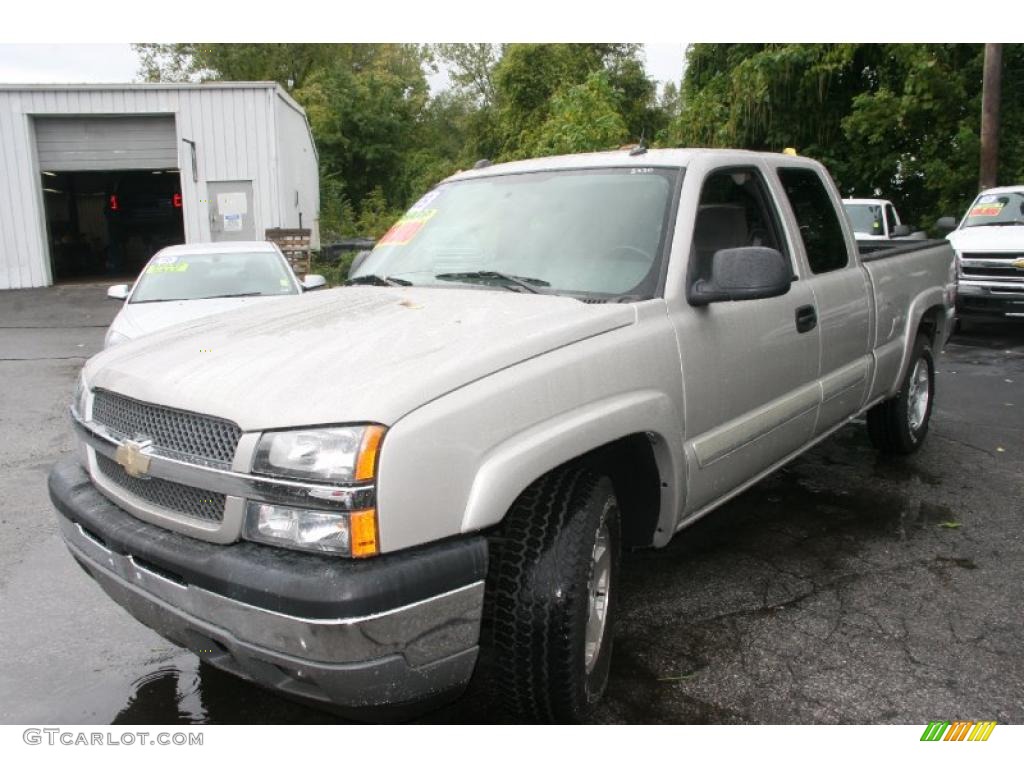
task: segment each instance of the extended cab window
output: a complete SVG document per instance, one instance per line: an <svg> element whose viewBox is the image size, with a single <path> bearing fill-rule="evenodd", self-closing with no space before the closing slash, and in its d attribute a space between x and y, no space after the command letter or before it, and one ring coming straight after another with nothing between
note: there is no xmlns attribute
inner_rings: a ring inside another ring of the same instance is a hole
<svg viewBox="0 0 1024 768"><path fill-rule="evenodd" d="M717 250L753 246L760 246L775 249L785 253L778 217L759 172L748 168L736 168L711 173L704 181L696 218L693 240L693 251L689 281L691 285L699 279L710 279L712 258Z"/></svg>
<svg viewBox="0 0 1024 768"><path fill-rule="evenodd" d="M803 168L780 168L778 174L797 221L811 271L817 274L836 270L847 266L849 259L845 238L834 204L818 174L814 170Z"/></svg>

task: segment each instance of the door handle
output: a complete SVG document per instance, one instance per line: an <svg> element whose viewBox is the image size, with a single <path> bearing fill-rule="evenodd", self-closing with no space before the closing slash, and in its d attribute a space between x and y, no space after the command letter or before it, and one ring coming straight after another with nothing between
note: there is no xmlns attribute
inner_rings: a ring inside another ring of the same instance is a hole
<svg viewBox="0 0 1024 768"><path fill-rule="evenodd" d="M796 317L796 327L799 333L805 333L815 328L817 324L817 317L814 305L805 305L796 309L795 315Z"/></svg>

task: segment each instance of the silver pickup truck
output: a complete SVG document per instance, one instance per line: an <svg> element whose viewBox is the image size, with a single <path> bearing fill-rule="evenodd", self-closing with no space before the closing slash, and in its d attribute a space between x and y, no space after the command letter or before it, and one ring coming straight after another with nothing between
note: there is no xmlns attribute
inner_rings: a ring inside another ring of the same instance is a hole
<svg viewBox="0 0 1024 768"><path fill-rule="evenodd" d="M198 653L203 661L280 692L371 719L457 696L480 665L513 718L542 721L585 720L606 688L619 590L620 551L667 544L675 534L863 413L877 448L898 454L915 451L927 433L934 395L934 356L947 340L957 293L953 253L947 242L921 242L860 258L835 186L821 164L799 157L738 151L641 149L493 165L454 175L419 200L357 269L348 287L234 311L108 349L86 364L70 412L81 449L51 471L50 491L70 553L113 599L160 634Z"/></svg>

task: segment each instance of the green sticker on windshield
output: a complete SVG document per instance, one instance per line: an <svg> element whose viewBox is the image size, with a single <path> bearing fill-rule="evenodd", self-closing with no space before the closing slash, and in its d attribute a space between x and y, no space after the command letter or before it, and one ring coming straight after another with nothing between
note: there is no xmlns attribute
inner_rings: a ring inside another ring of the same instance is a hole
<svg viewBox="0 0 1024 768"><path fill-rule="evenodd" d="M186 272L189 266L188 262L182 262L180 263L155 263L150 265L146 270L147 274L176 273Z"/></svg>

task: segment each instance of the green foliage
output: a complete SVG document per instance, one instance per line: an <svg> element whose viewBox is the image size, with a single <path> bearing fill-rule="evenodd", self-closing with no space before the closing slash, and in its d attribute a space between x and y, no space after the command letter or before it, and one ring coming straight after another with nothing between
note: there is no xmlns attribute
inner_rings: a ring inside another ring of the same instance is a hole
<svg viewBox="0 0 1024 768"><path fill-rule="evenodd" d="M911 223L928 227L941 215L959 215L977 190L983 45L939 44L806 44L734 45L704 44L690 46L682 94L683 106L660 137L663 143L690 146L727 146L778 151L790 146L827 164L844 195L891 197ZM1020 139L1024 116L1024 45L1004 46L1000 180L1009 184L1024 177L1024 142Z"/></svg>
<svg viewBox="0 0 1024 768"><path fill-rule="evenodd" d="M357 253L353 251L348 251L342 253L337 263L329 264L323 261L313 260L310 267L310 274L317 274L323 276L326 280L329 287L335 287L341 285L348 279L348 275L351 264Z"/></svg>
<svg viewBox="0 0 1024 768"><path fill-rule="evenodd" d="M141 65L140 73L146 81L183 81L220 79L245 81L274 80L289 90L301 88L309 74L352 47L338 44L290 43L237 44L229 43L176 43L172 44L136 44L132 46L140 57Z"/></svg>
<svg viewBox="0 0 1024 768"><path fill-rule="evenodd" d="M415 144L417 121L427 102L427 85L416 54L402 46L375 46L376 54L357 68L346 58L339 58L311 73L303 86L293 93L305 109L318 146L323 174L344 180L346 195L358 205L375 188L380 187L388 200L404 204L411 195L409 180L405 174L405 154Z"/></svg>
<svg viewBox="0 0 1024 768"><path fill-rule="evenodd" d="M611 149L622 143L626 137L628 129L622 115L618 112L616 95L605 72L598 70L591 73L582 84L568 86L558 91L552 96L547 118L535 132L526 132L530 137L519 150L523 157L575 153Z"/></svg>
<svg viewBox="0 0 1024 768"><path fill-rule="evenodd" d="M616 114L615 125L607 124L596 132L605 135L617 134L626 139L639 139L641 134L652 137L658 127L648 118L656 111L654 103L654 84L644 73L638 44L595 44L507 44L493 72L497 158L508 159L526 156L537 147L546 145L539 137L550 117L556 117L550 129L555 131L560 119L552 114L556 98L560 98L564 117L568 98L580 105L585 101L606 103L599 110L603 116L609 103ZM591 79L596 73L603 77L603 85ZM572 96L568 93L575 87L581 87ZM578 126L584 133L589 130L587 126ZM626 130L618 131L620 123Z"/></svg>
<svg viewBox="0 0 1024 768"><path fill-rule="evenodd" d="M379 239L401 215L402 211L389 207L387 199L380 187L375 187L362 202L356 228L361 236Z"/></svg>

